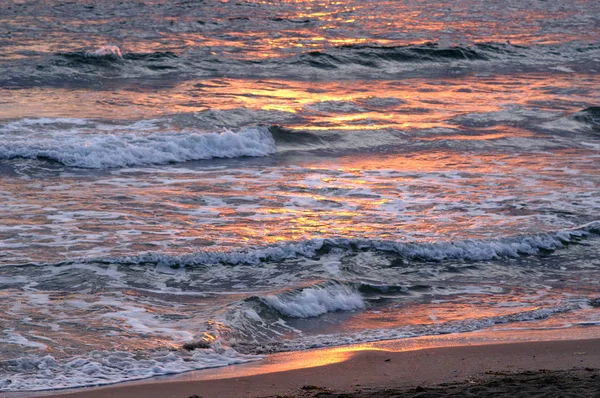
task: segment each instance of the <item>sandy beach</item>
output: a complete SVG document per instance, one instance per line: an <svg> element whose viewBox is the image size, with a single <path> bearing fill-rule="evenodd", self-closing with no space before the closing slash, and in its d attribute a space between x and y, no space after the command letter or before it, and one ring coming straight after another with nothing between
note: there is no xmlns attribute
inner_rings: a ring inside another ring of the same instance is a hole
<svg viewBox="0 0 600 398"><path fill-rule="evenodd" d="M165 379L93 389L86 389L52 396L56 398L135 397L153 398L224 397L366 397L417 396L421 397L466 396L596 396L600 393L600 339L505 343L468 346L433 348L401 352L378 350L352 351L344 361L322 366L247 376L205 380Z"/></svg>

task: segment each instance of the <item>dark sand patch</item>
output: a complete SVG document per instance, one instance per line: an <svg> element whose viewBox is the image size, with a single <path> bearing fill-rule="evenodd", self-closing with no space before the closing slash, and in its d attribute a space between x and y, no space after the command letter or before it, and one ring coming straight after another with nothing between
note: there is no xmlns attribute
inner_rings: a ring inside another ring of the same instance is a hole
<svg viewBox="0 0 600 398"><path fill-rule="evenodd" d="M600 369L585 368L566 371L550 371L542 369L538 371L529 371L521 373L488 372L485 377L469 379L459 383L443 383L427 387L419 386L408 388L388 388L384 389L372 388L357 388L353 391L335 391L324 387L312 386L304 386L292 394L269 396L280 398L304 397L309 398L431 398L458 397L564 397L595 397L600 397Z"/></svg>

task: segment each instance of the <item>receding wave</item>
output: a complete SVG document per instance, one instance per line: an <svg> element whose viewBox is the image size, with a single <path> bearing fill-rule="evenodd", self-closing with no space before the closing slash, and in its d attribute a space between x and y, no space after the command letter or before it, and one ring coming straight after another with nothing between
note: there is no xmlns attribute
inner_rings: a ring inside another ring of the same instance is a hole
<svg viewBox="0 0 600 398"><path fill-rule="evenodd" d="M260 356L240 354L234 350L216 347L188 352L181 350L161 350L153 352L105 351L94 351L88 354L65 359L50 355L30 355L0 363L0 391L34 391L104 385L196 370L238 364L260 359Z"/></svg>
<svg viewBox="0 0 600 398"><path fill-rule="evenodd" d="M530 307L507 314L500 314L477 318L469 318L430 323L404 325L399 327L370 329L337 333L312 334L306 337L297 327L302 328L303 322L320 322L313 318L323 316L328 313L343 311L360 311L377 305L377 299L383 295L387 298L404 290L419 289L421 286L383 286L352 282L343 282L331 281L324 283L295 289L265 296L248 298L242 305L234 306L225 321L227 327L222 337L226 343L239 352L257 354L308 349L330 346L445 334L470 332L501 325L548 319L555 315L580 309L583 304L574 302L559 302L533 309Z"/></svg>
<svg viewBox="0 0 600 398"><path fill-rule="evenodd" d="M0 159L26 158L31 159L44 159L61 163L67 166L86 168L113 168L140 165L163 164L215 158L255 157L266 156L275 152L275 143L267 127L249 127L236 132L226 131L218 133L186 131L176 132L147 132L129 131L125 133L114 134L110 132L94 131L90 132L82 129L72 128L66 130L57 128L49 129L30 135L13 131L9 128L0 129Z"/></svg>
<svg viewBox="0 0 600 398"><path fill-rule="evenodd" d="M580 305L576 303L561 304L551 307L546 307L518 312L508 315L493 316L477 319L468 319L429 324L420 324L397 327L398 328L367 329L362 331L304 336L300 335L288 340L270 341L266 342L260 341L239 341L232 344L233 348L240 352L255 353L267 353L300 350L348 344L357 344L377 341L456 333L466 333L500 325L506 325L523 322L547 319L555 315L579 309Z"/></svg>
<svg viewBox="0 0 600 398"><path fill-rule="evenodd" d="M300 257L313 258L318 257L335 249L363 251L372 250L394 253L406 260L432 262L455 261L485 261L506 258L516 258L550 253L576 243L587 237L600 234L600 221L595 221L575 228L524 236L518 236L484 240L471 240L425 243L410 243L384 240L336 238L324 239L315 239L294 243L283 243L262 248L223 252L201 252L179 256L175 256L159 253L149 253L132 256L84 260L88 262L146 264L156 264L175 267L222 264L236 265L240 264L255 265L267 262L275 262Z"/></svg>

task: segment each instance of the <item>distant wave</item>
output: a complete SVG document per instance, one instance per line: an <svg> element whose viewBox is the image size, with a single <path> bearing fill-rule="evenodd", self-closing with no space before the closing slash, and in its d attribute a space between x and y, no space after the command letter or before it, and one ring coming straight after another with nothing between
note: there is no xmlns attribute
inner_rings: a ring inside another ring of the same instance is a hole
<svg viewBox="0 0 600 398"><path fill-rule="evenodd" d="M10 127L0 128L0 159L26 158L31 159L45 159L58 162L68 166L87 168L111 168L140 165L163 164L205 159L266 156L275 152L275 141L266 127L245 128L237 132L229 131L218 133L207 133L191 131L173 132L140 132L133 130L114 134L109 131L105 133L96 130L91 132L84 130L81 126L49 129L30 134L24 134L18 131L11 131Z"/></svg>
<svg viewBox="0 0 600 398"><path fill-rule="evenodd" d="M582 47L562 47L553 45L527 46L520 46L507 43L476 43L464 46L444 46L437 43L430 42L422 44L391 46L363 45L347 45L321 50L304 53L291 63L325 70L342 68L350 65L387 70L395 64L446 64L456 62L499 62L508 61L523 64L537 64L541 62L547 64L569 62L583 54L587 57L598 54L599 48L594 46Z"/></svg>
<svg viewBox="0 0 600 398"><path fill-rule="evenodd" d="M126 52L122 52L120 48L116 46L106 46L90 51L81 51L61 53L56 53L48 60L45 63L38 65L38 72L50 68L56 72L56 68L67 68L70 70L76 69L80 72L89 72L105 70L110 70L113 68L123 67L133 63L153 71L169 70L178 68L178 55L172 52L152 52L148 53Z"/></svg>
<svg viewBox="0 0 600 398"><path fill-rule="evenodd" d="M93 51L70 52L66 53L56 53L49 63L55 66L76 67L80 65L110 66L114 64L123 62L123 56L119 47L115 46L105 46Z"/></svg>
<svg viewBox="0 0 600 398"><path fill-rule="evenodd" d="M382 62L443 62L461 60L488 60L487 52L495 50L494 46L490 45L483 47L476 45L472 47L442 47L435 43L427 43L422 45L392 46L347 45L324 51L312 51L301 55L299 63L307 64L314 67L328 69L333 69L340 65L357 64L368 67L380 67Z"/></svg>
<svg viewBox="0 0 600 398"><path fill-rule="evenodd" d="M36 85L86 81L90 77L106 79L169 75L171 79L184 79L227 75L231 77L241 76L268 77L279 76L308 77L317 72L320 79L335 74L335 78L347 78L364 77L364 73L393 74L404 72L416 73L415 65L427 66L430 72L437 69L444 72L448 66L456 63L474 66L481 64L487 68L491 65L509 65L555 67L596 59L600 54L600 46L580 46L576 44L519 46L508 43L478 43L456 46L447 46L431 43L391 46L365 45L346 45L305 52L294 56L252 59L236 58L234 54L215 54L205 48L199 48L181 53L166 51L149 52L123 51L117 46L107 46L94 50L56 53L41 61L33 68L28 65L21 65L0 77L0 81L8 81L12 85L28 85L35 76ZM343 75L338 74L340 70L344 71Z"/></svg>
<svg viewBox="0 0 600 398"><path fill-rule="evenodd" d="M57 57L69 58L74 60L81 59L90 60L89 62L93 62L92 60L97 59L120 60L155 60L163 58L179 58L174 52L155 52L147 53L125 52L124 54L118 46L105 46L92 51L87 51L63 53L55 53Z"/></svg>
<svg viewBox="0 0 600 398"><path fill-rule="evenodd" d="M391 46L345 45L319 51L312 51L301 54L293 63L324 69L335 68L342 65L355 64L370 67L379 67L381 62L397 62L401 63L428 62L444 62L462 60L470 61L495 59L501 54L515 54L520 48L504 44L477 44L470 46L460 46L444 47L432 42L415 45ZM170 52L139 53L133 52L122 52L119 47L108 45L95 50L64 53L56 53L51 63L56 66L78 67L87 65L106 66L123 63L127 61L144 62L154 62L166 59L179 58L177 54ZM277 64L280 60L276 58L272 60L261 60L260 64L273 62ZM203 57L200 61L218 61L215 59ZM255 66L257 61L252 61L248 63Z"/></svg>
<svg viewBox="0 0 600 398"><path fill-rule="evenodd" d="M85 53L86 56L91 57L99 57L112 56L118 58L122 58L122 53L119 47L117 46L111 45L107 45L93 51Z"/></svg>
<svg viewBox="0 0 600 398"><path fill-rule="evenodd" d="M299 257L313 258L329 252L334 249L353 250L374 250L394 253L407 260L417 261L440 262L452 260L457 261L487 261L497 259L539 255L557 250L578 242L588 236L600 234L600 221L595 221L575 228L526 236L518 236L484 240L471 240L425 243L409 243L393 241L366 239L349 239L343 238L315 239L294 243L285 243L259 248L253 248L245 250L224 252L200 252L179 256L175 256L158 253L149 253L133 256L83 260L89 262L129 264L157 264L174 267L220 264L236 265L241 264L255 265L272 261L276 262Z"/></svg>

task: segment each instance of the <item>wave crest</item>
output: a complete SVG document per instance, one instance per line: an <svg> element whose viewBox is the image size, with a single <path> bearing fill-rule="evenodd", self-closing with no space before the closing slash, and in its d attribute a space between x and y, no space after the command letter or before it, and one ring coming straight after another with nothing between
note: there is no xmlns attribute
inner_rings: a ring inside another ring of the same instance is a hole
<svg viewBox="0 0 600 398"><path fill-rule="evenodd" d="M109 46L104 46L94 51L86 53L87 56L103 57L110 56L119 58L123 58L122 53L119 47L117 46L111 45L107 45Z"/></svg>
<svg viewBox="0 0 600 398"><path fill-rule="evenodd" d="M262 301L269 306L275 309L281 314L285 316L297 318L305 318L318 316L330 312L355 310L364 308L365 304L361 294L357 291L346 285L336 284L331 283L321 286L314 286L291 292L275 295L271 294L264 297Z"/></svg>
<svg viewBox="0 0 600 398"><path fill-rule="evenodd" d="M300 257L311 258L317 257L334 249L351 250L373 250L395 253L405 260L434 262L453 261L485 261L543 254L564 248L570 244L574 244L591 235L600 235L600 220L574 228L525 236L517 236L485 240L472 240L426 243L417 242L411 243L384 240L339 238L313 239L295 243L283 243L271 246L246 250L223 252L200 252L179 256L175 256L158 253L149 253L133 256L84 260L88 262L95 262L125 264L154 264L174 267L223 264L237 265L239 264L256 265L266 262L276 262Z"/></svg>
<svg viewBox="0 0 600 398"><path fill-rule="evenodd" d="M45 159L58 162L68 166L87 168L112 168L129 166L172 163L215 158L255 157L266 156L275 152L275 143L271 134L266 127L251 127L235 132L229 130L219 133L183 132L131 132L120 134L81 131L77 129L67 130L50 130L33 137L9 131L0 132L0 159L26 158L31 159Z"/></svg>
<svg viewBox="0 0 600 398"><path fill-rule="evenodd" d="M467 47L456 46L450 47L445 47L430 42L419 45L389 46L346 45L325 51L313 51L305 53L300 56L299 63L322 69L335 69L344 65L353 64L369 67L381 67L381 63L445 63L455 61L487 61L500 55L513 52L509 45L479 44Z"/></svg>
<svg viewBox="0 0 600 398"><path fill-rule="evenodd" d="M42 64L38 66L38 70L43 70L49 67L67 68L72 71L77 70L81 73L91 72L123 67L137 65L142 66L155 71L177 69L178 65L178 55L172 52L152 52L146 53L126 52L122 52L118 46L109 45L97 49L93 51L83 51L60 53L56 53L52 56L47 64Z"/></svg>

